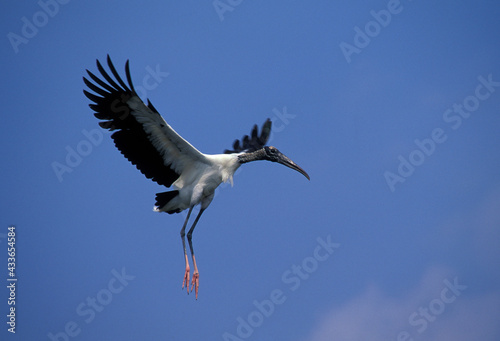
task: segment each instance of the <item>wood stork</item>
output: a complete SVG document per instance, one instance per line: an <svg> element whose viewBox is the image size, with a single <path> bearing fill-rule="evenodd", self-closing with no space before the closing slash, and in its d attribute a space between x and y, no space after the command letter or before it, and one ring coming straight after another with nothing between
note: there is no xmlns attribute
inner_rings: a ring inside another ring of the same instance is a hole
<svg viewBox="0 0 500 341"><path fill-rule="evenodd" d="M274 147L266 146L271 130L271 119L266 120L259 134L257 125L253 126L250 136L246 135L241 141L235 140L232 150L225 150L224 154L211 155L202 153L179 135L162 117L149 101L146 106L135 92L131 79L128 59L125 65L125 71L128 85L120 78L108 54L107 63L114 80L106 71L97 59L97 67L103 79L86 70L92 82L84 77L84 82L95 94L84 90L84 94L94 103L88 106L95 111L94 116L100 120L99 125L103 128L114 132L111 136L120 152L148 178L167 187L174 186L174 190L156 194L155 211L173 214L188 209L187 216L180 232L184 251L185 269L182 288L186 287L188 293L194 289L197 299L199 284L199 274L192 245L192 233L202 214L212 201L215 190L223 181L233 183L233 174L242 164L253 161L262 160L277 162L299 172L310 180L309 176L304 170ZM199 212L187 234L194 269L191 284L191 290L189 290L190 269L185 242L185 230L193 208L199 204L201 205Z"/></svg>

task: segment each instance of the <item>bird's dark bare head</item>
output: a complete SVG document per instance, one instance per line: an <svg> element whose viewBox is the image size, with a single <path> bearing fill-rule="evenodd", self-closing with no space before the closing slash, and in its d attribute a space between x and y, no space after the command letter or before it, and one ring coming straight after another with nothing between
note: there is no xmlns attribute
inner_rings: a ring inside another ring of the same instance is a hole
<svg viewBox="0 0 500 341"><path fill-rule="evenodd" d="M276 148L272 146L266 146L263 148L264 152L264 159L270 161L279 163L297 171L302 174L309 180L311 180L309 176L305 171L289 158L282 153Z"/></svg>
<svg viewBox="0 0 500 341"><path fill-rule="evenodd" d="M279 162L278 161L281 155L283 155L276 147L272 146L266 146L262 149L264 149L265 155L265 159L269 161L275 162Z"/></svg>

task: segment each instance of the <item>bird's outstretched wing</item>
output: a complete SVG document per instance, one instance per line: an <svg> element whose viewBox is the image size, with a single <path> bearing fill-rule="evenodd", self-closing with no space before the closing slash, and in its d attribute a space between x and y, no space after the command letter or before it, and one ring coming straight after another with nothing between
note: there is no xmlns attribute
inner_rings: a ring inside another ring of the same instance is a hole
<svg viewBox="0 0 500 341"><path fill-rule="evenodd" d="M120 152L146 176L159 184L169 187L177 180L188 165L200 162L207 163L206 157L177 133L169 126L149 101L147 107L141 100L134 89L131 79L128 60L125 65L125 69L128 85L123 81L117 72L108 54L107 63L114 79L106 72L97 59L97 68L104 79L98 77L87 70L88 75L93 82L84 77L84 82L95 94L84 90L84 94L94 103L89 105L95 112L95 117L103 121L98 124L103 128L114 132L111 136Z"/></svg>
<svg viewBox="0 0 500 341"><path fill-rule="evenodd" d="M254 151L263 148L266 144L270 136L272 121L268 118L263 125L259 137L258 130L258 126L254 125L250 135L245 135L241 140L235 140L233 144L233 150L225 150L224 153L229 154L233 153L248 152Z"/></svg>

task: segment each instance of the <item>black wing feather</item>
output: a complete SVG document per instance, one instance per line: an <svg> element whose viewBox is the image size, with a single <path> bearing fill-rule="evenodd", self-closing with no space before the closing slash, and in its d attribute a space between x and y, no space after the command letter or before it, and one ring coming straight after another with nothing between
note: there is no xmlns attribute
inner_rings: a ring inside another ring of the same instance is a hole
<svg viewBox="0 0 500 341"><path fill-rule="evenodd" d="M110 93L107 91L95 85L89 81L85 78L83 78L86 85L93 91L98 94L102 96L108 96Z"/></svg>
<svg viewBox="0 0 500 341"><path fill-rule="evenodd" d="M110 85L112 88L121 90L122 91L129 90L127 89L121 89L119 85L113 80L105 70L99 61L100 60L96 60L96 62L98 69L101 74L106 80Z"/></svg>
<svg viewBox="0 0 500 341"><path fill-rule="evenodd" d="M120 152L146 176L159 184L170 187L174 181L178 179L179 175L164 163L162 156L149 140L148 135L130 112L127 102L130 98L137 95L132 84L128 60L125 65L125 69L128 85L122 80L111 61L108 54L107 61L110 70L116 81L107 73L98 60L96 64L99 71L106 82L96 76L87 70L88 74L94 83L84 77L84 82L96 95L84 90L85 96L95 103L89 104L90 108L95 111L94 116L102 121L98 124L103 128L112 131L116 130L111 136ZM155 112L158 113L154 107L148 100L148 107Z"/></svg>
<svg viewBox="0 0 500 341"><path fill-rule="evenodd" d="M110 92L114 91L116 89L114 89L106 83L96 76L91 72L88 70L86 70L88 75L92 78L92 80L98 84L100 86ZM85 78L84 79L85 81Z"/></svg>
<svg viewBox="0 0 500 341"><path fill-rule="evenodd" d="M124 89L130 92L131 91L123 81L117 72L111 60L109 55L107 55L107 60L108 66L112 73L123 89ZM128 68L126 64L126 72L127 74L130 72L127 72Z"/></svg>
<svg viewBox="0 0 500 341"><path fill-rule="evenodd" d="M241 140L236 140L233 144L233 150L226 150L223 152L227 154L245 152L251 152L263 148L266 144L269 138L271 130L272 121L268 118L263 125L259 137L258 130L258 126L254 125L250 135L245 135Z"/></svg>

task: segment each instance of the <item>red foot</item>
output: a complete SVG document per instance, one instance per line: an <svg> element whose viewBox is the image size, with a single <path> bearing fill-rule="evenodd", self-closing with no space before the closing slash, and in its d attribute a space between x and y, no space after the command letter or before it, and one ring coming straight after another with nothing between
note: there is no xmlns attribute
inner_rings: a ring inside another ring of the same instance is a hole
<svg viewBox="0 0 500 341"><path fill-rule="evenodd" d="M195 298L197 299L198 294L199 282L199 273L197 272L196 271L193 275L193 277L191 283L191 293L194 287L195 290ZM188 280L189 282L189 279Z"/></svg>
<svg viewBox="0 0 500 341"><path fill-rule="evenodd" d="M185 272L182 286L182 290L186 285L187 292L189 295L189 284L190 274L190 270L189 266L187 266ZM194 276L193 279L194 281Z"/></svg>

